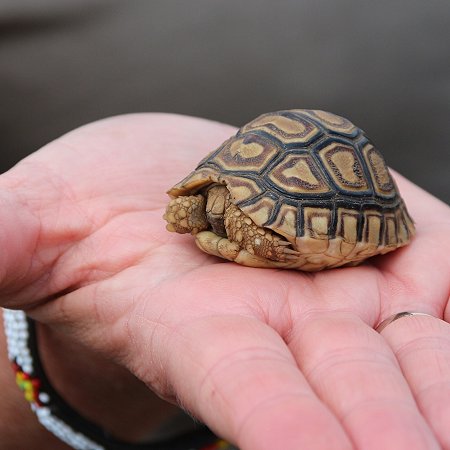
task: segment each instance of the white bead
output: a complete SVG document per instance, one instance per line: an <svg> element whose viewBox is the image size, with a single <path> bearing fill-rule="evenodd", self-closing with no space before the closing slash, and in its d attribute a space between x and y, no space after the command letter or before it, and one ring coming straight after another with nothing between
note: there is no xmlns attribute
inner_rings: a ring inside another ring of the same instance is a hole
<svg viewBox="0 0 450 450"><path fill-rule="evenodd" d="M40 402L44 403L48 403L50 401L50 397L47 393L43 392L42 391L39 395L39 398Z"/></svg>

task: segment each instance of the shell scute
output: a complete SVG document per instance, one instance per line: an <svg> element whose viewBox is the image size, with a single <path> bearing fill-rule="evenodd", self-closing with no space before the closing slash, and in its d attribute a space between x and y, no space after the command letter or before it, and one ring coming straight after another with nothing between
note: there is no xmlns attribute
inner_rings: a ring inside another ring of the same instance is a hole
<svg viewBox="0 0 450 450"><path fill-rule="evenodd" d="M363 148L363 154L365 158L373 185L376 193L381 197L391 197L396 195L396 188L392 178L389 172L383 157L374 146L369 143Z"/></svg>
<svg viewBox="0 0 450 450"><path fill-rule="evenodd" d="M302 193L312 193L317 194L330 192L330 189L317 164L314 160L311 155L305 154L286 154L286 156L274 167L267 173L268 178L272 181L276 189L281 191L284 194L297 196Z"/></svg>
<svg viewBox="0 0 450 450"><path fill-rule="evenodd" d="M224 170L231 171L244 171L258 173L263 169L268 162L273 160L283 150L276 141L272 140L254 133L248 133L226 143L215 157L211 158L210 161L214 162Z"/></svg>
<svg viewBox="0 0 450 450"><path fill-rule="evenodd" d="M336 186L343 192L369 192L370 188L367 178L364 172L363 165L356 149L351 145L339 142L333 142L318 151L318 154L324 167Z"/></svg>
<svg viewBox="0 0 450 450"><path fill-rule="evenodd" d="M295 111L283 111L276 113L272 113L264 114L260 116L241 128L240 133L245 134L251 131L257 131L264 132L278 139L285 144L296 143L307 143L320 135L321 131L320 127L313 121L304 115L296 115Z"/></svg>
<svg viewBox="0 0 450 450"><path fill-rule="evenodd" d="M293 110L302 116L306 115L314 119L324 126L328 132L333 132L351 137L357 136L361 130L355 126L352 122L345 118L329 112L320 110Z"/></svg>

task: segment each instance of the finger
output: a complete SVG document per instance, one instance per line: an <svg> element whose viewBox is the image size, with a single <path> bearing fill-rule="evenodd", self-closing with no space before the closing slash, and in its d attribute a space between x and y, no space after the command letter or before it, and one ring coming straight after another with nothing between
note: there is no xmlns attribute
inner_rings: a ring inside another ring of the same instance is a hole
<svg viewBox="0 0 450 450"><path fill-rule="evenodd" d="M407 316L393 322L382 331L383 336L392 348L397 359L415 397L418 406L439 440L443 449L450 449L450 324L438 319L427 316Z"/></svg>
<svg viewBox="0 0 450 450"><path fill-rule="evenodd" d="M358 318L351 314L334 312L311 315L298 322L289 345L308 381L317 394L334 412L358 449L430 450L440 448L431 430L419 412L409 388L390 349L377 333Z"/></svg>
<svg viewBox="0 0 450 450"><path fill-rule="evenodd" d="M206 317L177 328L173 332L166 348L159 349L164 353L169 376L183 405L203 420L215 431L236 444L241 450L306 449L351 449L351 444L336 419L324 405L319 401L298 369L292 356L279 336L274 330L254 319L233 316L225 317Z"/></svg>
<svg viewBox="0 0 450 450"><path fill-rule="evenodd" d="M394 174L396 183L398 184L399 190L406 203L408 210L415 221L429 224L432 223L442 223L443 219L447 224L450 220L450 210L449 206L423 189L413 183L395 171L391 170Z"/></svg>

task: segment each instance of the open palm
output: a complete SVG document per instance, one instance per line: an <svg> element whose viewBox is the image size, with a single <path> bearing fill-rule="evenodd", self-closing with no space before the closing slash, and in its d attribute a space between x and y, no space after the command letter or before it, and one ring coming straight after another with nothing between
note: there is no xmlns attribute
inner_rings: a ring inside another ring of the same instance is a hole
<svg viewBox="0 0 450 450"><path fill-rule="evenodd" d="M165 399L178 401L218 433L244 449L450 449L450 306L450 208L397 175L398 185L418 228L412 244L387 256L373 258L359 267L329 270L313 274L291 271L246 268L200 253L191 237L166 232L162 215L168 199L164 192L194 168L196 162L235 131L229 126L181 116L142 114L110 119L86 126L61 138L37 152L0 178L1 225L0 288L2 306L26 309L35 319L54 327L123 364ZM414 316L398 320L379 334L372 329L383 319L401 311L417 311L435 316Z"/></svg>

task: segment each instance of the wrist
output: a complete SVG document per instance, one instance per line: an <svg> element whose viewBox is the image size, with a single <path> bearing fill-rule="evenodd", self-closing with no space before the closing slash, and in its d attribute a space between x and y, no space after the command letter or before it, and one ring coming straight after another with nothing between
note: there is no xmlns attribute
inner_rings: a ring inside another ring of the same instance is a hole
<svg viewBox="0 0 450 450"><path fill-rule="evenodd" d="M149 390L148 387L123 367L82 345L78 344L62 333L42 324L36 324L37 339L42 364L50 383L65 401L78 413L86 419L103 429L116 439L131 442L141 442L152 436L161 426L175 416L180 414L179 408L162 400Z"/></svg>

